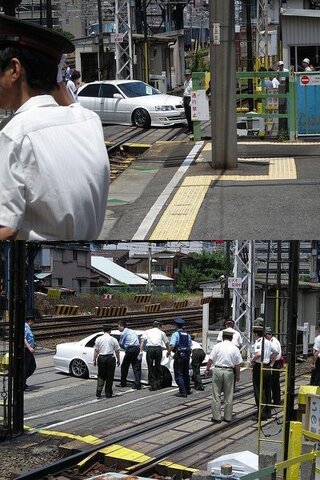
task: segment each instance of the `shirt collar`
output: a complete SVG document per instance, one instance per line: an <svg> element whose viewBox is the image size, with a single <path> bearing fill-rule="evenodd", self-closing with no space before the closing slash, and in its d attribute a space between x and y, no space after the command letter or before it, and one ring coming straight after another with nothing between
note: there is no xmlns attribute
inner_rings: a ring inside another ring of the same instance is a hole
<svg viewBox="0 0 320 480"><path fill-rule="evenodd" d="M23 112L35 107L54 106L58 106L57 102L54 99L51 95L39 95L32 97L28 100L22 105L19 108L15 113L16 114Z"/></svg>

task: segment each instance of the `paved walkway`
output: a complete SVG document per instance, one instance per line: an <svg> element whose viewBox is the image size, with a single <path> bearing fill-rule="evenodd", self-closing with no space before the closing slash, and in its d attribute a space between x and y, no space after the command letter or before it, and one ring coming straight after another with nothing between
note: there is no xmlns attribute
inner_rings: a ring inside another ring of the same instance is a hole
<svg viewBox="0 0 320 480"><path fill-rule="evenodd" d="M320 167L320 144L316 142L238 142L239 161L237 170L213 170L211 142L202 141L194 143L171 142L156 144L136 161L117 179L111 184L106 222L101 239L116 240L120 238L128 240L184 240L245 238L250 239L268 238L289 239L318 238L320 230L320 217L314 213L320 209L319 189Z"/></svg>

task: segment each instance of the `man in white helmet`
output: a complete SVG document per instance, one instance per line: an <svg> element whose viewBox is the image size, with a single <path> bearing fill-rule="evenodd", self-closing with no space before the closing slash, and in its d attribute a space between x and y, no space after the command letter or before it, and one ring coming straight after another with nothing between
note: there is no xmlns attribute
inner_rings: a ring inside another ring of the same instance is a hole
<svg viewBox="0 0 320 480"><path fill-rule="evenodd" d="M305 58L304 60L303 58L302 64L304 71L313 71L314 69L310 62L311 61L307 58Z"/></svg>

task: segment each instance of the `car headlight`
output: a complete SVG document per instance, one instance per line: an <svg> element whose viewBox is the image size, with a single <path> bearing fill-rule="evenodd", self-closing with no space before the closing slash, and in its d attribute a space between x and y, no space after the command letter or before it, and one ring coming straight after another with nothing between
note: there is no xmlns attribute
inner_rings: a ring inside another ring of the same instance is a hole
<svg viewBox="0 0 320 480"><path fill-rule="evenodd" d="M165 105L161 106L156 106L155 109L157 111L167 111L174 110L174 107L170 105Z"/></svg>

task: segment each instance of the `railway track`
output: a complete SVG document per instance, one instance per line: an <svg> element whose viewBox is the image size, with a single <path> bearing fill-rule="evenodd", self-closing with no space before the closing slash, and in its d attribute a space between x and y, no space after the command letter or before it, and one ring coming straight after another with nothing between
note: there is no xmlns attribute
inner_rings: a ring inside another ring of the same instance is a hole
<svg viewBox="0 0 320 480"><path fill-rule="evenodd" d="M29 480L63 478L78 480L102 473L113 471L132 476L140 476L149 477L156 474L165 477L174 476L175 465L185 465L185 471L180 469L180 476L190 477L193 469L206 469L207 463L220 453L224 448L227 440L232 451L232 439L243 438L257 430L257 423L252 421L251 417L255 410L251 381L240 385L234 396L234 419L229 423L211 424L211 393L209 389L207 395L199 397L196 393L183 402L178 408L160 411L156 416L144 419L143 423L126 424L109 431L108 436L100 445L76 453L53 464L18 477L18 479ZM277 422L279 433L282 429L282 409L273 409L273 418L264 423L264 429L270 428ZM142 461L125 458L116 455L117 448L126 449L141 453ZM297 377L296 390L300 384L300 377Z"/></svg>
<svg viewBox="0 0 320 480"><path fill-rule="evenodd" d="M115 325L120 318L126 321L131 328L138 329L143 329L150 328L155 320L161 321L163 328L167 333L173 331L173 318L177 316L182 316L186 321L186 331L197 333L202 330L202 308L198 307L181 309L167 310L155 313L133 313L119 317L96 317L92 315L71 316L67 317L63 316L55 316L44 319L34 324L33 331L38 343L43 340L70 337L76 335L83 336L97 331L101 328L103 324L108 323Z"/></svg>
<svg viewBox="0 0 320 480"><path fill-rule="evenodd" d="M125 130L123 126L113 125L113 126L104 127L104 132L106 140L106 144L109 155L111 171L111 181L118 177L125 169L129 167L136 157L136 155L124 150L124 145L135 144L141 144L146 149L153 144L160 141L167 141L167 142L176 140L185 141L189 141L189 137L185 132L186 127L157 128L151 128L146 130L136 127L127 127Z"/></svg>

